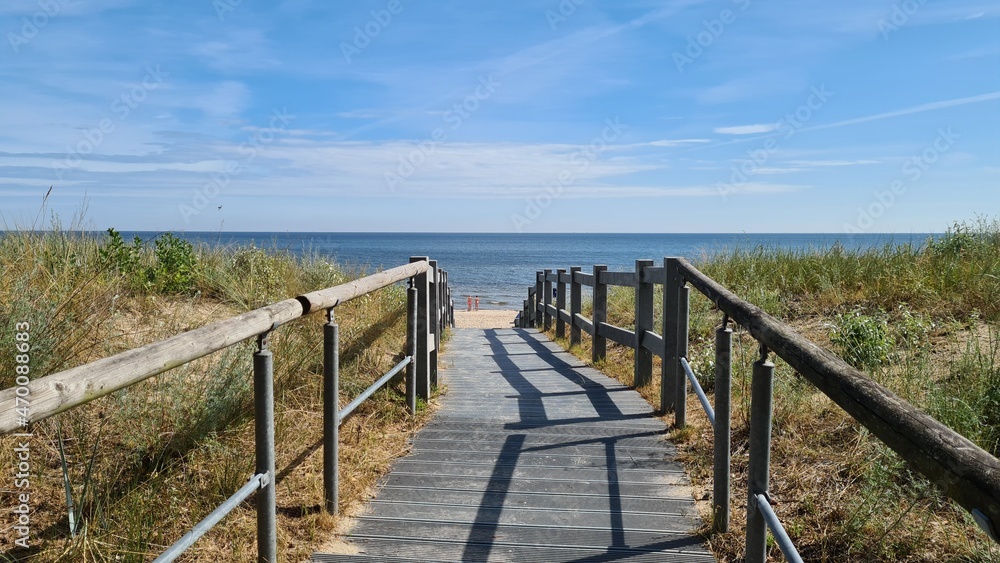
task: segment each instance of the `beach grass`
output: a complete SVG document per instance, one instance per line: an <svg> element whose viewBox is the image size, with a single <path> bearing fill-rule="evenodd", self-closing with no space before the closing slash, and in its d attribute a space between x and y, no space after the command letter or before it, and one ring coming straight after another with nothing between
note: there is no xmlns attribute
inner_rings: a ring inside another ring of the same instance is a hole
<svg viewBox="0 0 1000 563"><path fill-rule="evenodd" d="M32 510L30 548L17 547L11 534L0 537L0 560L65 561L148 561L175 541L247 481L254 471L251 359L256 344L247 341L32 425L30 495ZM0 236L0 319L0 365L15 365L15 324L30 323L31 377L43 376L165 338L282 299L358 278L366 272L345 270L318 256L297 257L274 249L194 246L166 233L151 240L125 241L113 230L101 238L56 224L48 231L14 230ZM278 329L272 338L275 372L279 552L284 560L304 560L348 520L321 512L322 315L317 314ZM416 418L407 414L401 384L375 394L341 429L340 514L354 512L393 459L407 451L407 438L427 416L426 404ZM405 342L405 289L394 285L336 308L341 332L341 402L347 402L401 359ZM197 561L255 561L255 509L245 502L194 546L184 560ZM14 466L15 437L0 437L5 465ZM16 491L8 487L1 494L5 506L16 506ZM13 387L14 373L4 370L0 387Z"/></svg>
<svg viewBox="0 0 1000 563"><path fill-rule="evenodd" d="M826 252L748 247L700 261L696 266L739 296L783 320L815 342L836 352L868 375L995 455L1000 454L1000 285L1000 223L981 219L955 225L944 235L919 245L885 246L852 252L836 247ZM771 486L778 514L804 558L819 561L1000 561L1000 549L973 523L972 518L780 359L776 360ZM706 524L702 530L719 560L736 561L744 557L745 507L751 365L759 353L754 340L740 328L734 337L733 414L733 520L730 533L711 534L712 428L692 393L687 404L688 427L670 435L680 443L681 459L690 471ZM723 317L706 298L692 290L690 360L709 396L714 388L714 332ZM608 322L624 328L634 327L634 291L629 288L610 287ZM609 342L608 358L596 367L627 384L633 384L632 350ZM659 402L659 382L656 376L653 383L638 390L655 407ZM570 350L584 360L591 359L588 338ZM783 559L772 543L769 557ZM654 374L661 369L655 358Z"/></svg>

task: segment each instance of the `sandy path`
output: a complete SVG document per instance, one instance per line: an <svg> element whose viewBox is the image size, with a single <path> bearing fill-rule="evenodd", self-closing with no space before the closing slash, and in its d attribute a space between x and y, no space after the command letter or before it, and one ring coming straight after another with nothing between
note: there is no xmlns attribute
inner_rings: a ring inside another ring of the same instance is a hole
<svg viewBox="0 0 1000 563"><path fill-rule="evenodd" d="M518 311L514 310L482 310L469 312L467 311L456 310L454 314L455 320L455 324L457 328L511 328Z"/></svg>

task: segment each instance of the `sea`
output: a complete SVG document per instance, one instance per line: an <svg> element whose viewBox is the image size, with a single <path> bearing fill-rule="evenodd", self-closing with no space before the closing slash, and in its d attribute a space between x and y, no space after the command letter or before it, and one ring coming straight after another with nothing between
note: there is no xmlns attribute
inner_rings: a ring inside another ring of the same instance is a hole
<svg viewBox="0 0 1000 563"><path fill-rule="evenodd" d="M479 296L482 309L519 309L534 281L536 271L581 266L585 272L591 271L594 264L604 264L612 271L633 270L636 259L651 259L661 264L664 256L683 256L696 263L736 249L776 248L822 252L838 244L851 251L893 244L921 244L934 235L925 233L910 234L527 234L485 233L320 233L286 232L182 232L173 234L192 242L216 246L256 246L264 249L324 257L355 270L372 272L408 263L410 256L428 256L449 272L449 281L457 307L463 307L467 296ZM159 232L123 232L126 241L137 235L144 240L155 238Z"/></svg>

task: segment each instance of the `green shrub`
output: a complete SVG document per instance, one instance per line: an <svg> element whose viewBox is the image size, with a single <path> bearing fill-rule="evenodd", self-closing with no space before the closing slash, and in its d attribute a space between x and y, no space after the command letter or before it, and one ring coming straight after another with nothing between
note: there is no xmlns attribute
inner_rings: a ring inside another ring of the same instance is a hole
<svg viewBox="0 0 1000 563"><path fill-rule="evenodd" d="M883 365L890 359L893 348L893 340L890 336L885 319L879 316L866 315L857 310L847 314L838 315L834 334L831 340L836 345L840 347L842 357L849 363L860 369L872 369Z"/></svg>
<svg viewBox="0 0 1000 563"><path fill-rule="evenodd" d="M190 242L178 238L168 231L160 236L155 240L155 251L156 265L151 269L149 277L151 282L164 293L181 293L189 291L193 288L196 262L193 246Z"/></svg>

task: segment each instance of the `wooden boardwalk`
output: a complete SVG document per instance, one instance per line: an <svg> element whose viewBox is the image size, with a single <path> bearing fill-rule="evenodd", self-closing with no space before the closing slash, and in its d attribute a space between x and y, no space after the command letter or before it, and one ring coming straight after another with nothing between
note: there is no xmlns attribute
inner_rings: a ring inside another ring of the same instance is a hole
<svg viewBox="0 0 1000 563"><path fill-rule="evenodd" d="M667 427L652 415L651 407L635 392L587 366L532 329L455 329L442 360L441 381L449 387L438 415L414 437L411 454L397 462L347 540L359 553L355 555L314 555L315 562L382 561L659 561L715 561L693 531L700 526L683 469L674 461L675 447L662 439Z"/></svg>

